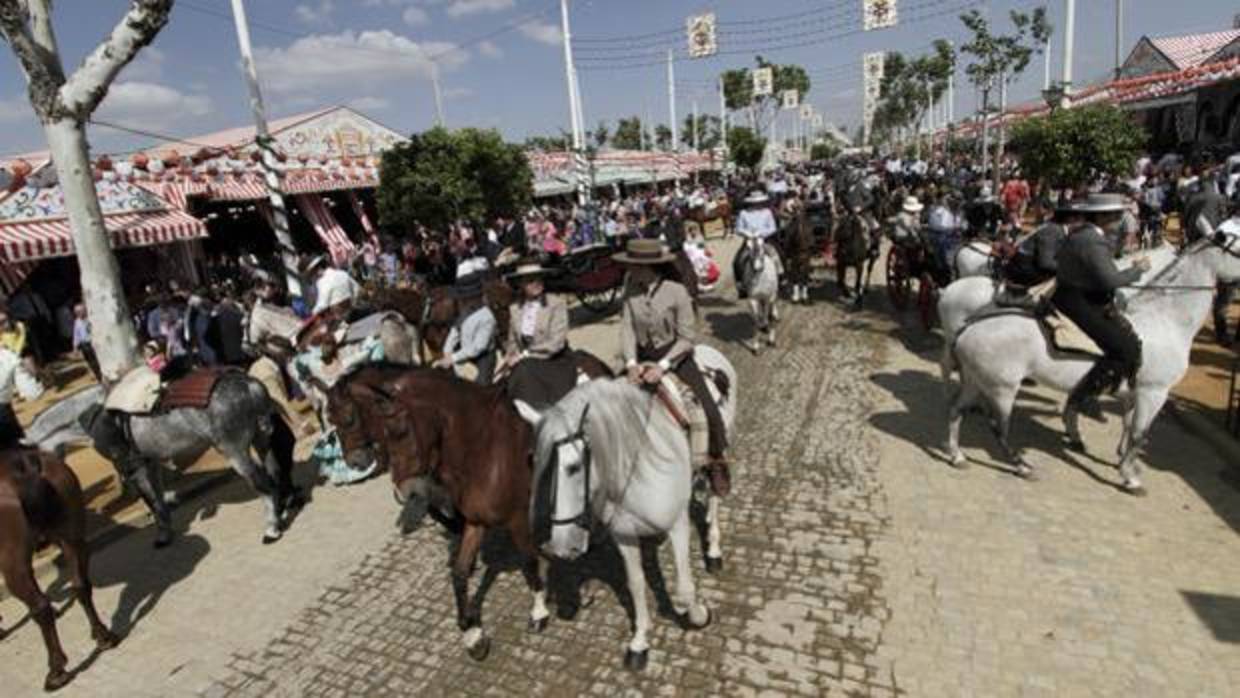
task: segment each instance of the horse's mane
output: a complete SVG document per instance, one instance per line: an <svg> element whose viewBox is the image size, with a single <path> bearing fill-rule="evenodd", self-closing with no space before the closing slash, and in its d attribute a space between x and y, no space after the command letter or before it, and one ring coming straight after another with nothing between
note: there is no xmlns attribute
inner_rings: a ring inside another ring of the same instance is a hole
<svg viewBox="0 0 1240 698"><path fill-rule="evenodd" d="M622 378L610 380L597 379L578 386L545 413L536 438L536 463L546 463L557 441L575 432L588 404L589 412L584 426L594 454L608 463L620 455L628 452L648 438L646 431L650 411L653 407L653 395L639 390Z"/></svg>
<svg viewBox="0 0 1240 698"><path fill-rule="evenodd" d="M503 396L503 390L497 386L482 386L458 377L450 371L439 370L424 366L414 366L383 360L360 364L341 375L336 384L343 387L363 374L378 374L382 377L403 376L414 371L416 379L448 385L466 386L470 389L476 389L489 401L497 401Z"/></svg>

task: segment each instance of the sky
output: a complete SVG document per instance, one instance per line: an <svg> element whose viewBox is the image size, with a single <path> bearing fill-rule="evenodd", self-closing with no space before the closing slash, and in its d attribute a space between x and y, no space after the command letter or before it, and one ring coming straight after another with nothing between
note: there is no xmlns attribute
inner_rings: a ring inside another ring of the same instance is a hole
<svg viewBox="0 0 1240 698"><path fill-rule="evenodd" d="M569 123L558 0L246 0L253 44L269 116L276 118L341 103L350 106L403 133L419 132L435 123L431 62L437 65L447 125L497 128L511 140L557 133ZM713 83L722 70L753 66L754 55L807 68L812 86L804 100L851 133L861 118L861 55L874 51L899 51L911 56L927 52L933 39L946 38L961 43L966 36L957 15L972 6L987 12L999 32L1009 27L1008 12L1047 5L1055 32L1052 42L1052 76L1061 76L1064 0L899 0L900 26L872 32L860 32L860 0L569 0L572 32L586 127L632 115L664 124L669 116L666 51L675 48L676 113L679 121L697 105L702 113L718 114L719 98ZM229 0L177 0L169 23L121 74L95 115L97 119L164 136L184 138L250 123L247 89L241 73ZM1240 7L1226 0L1124 0L1124 55L1142 35L1159 36L1228 29ZM120 18L129 4L126 0L56 0L55 25L66 70L72 71ZM1115 67L1115 0L1077 0L1074 72L1077 84L1102 77ZM24 78L7 45L0 52L0 156L45 148L45 140L26 100ZM703 60L685 57L685 18L706 11L717 13L720 55ZM95 152L136 149L157 139L93 125L88 133ZM1043 79L1043 59L1037 56L1010 94L1013 103L1037 98ZM959 119L975 109L975 94L961 79L955 92L955 114Z"/></svg>

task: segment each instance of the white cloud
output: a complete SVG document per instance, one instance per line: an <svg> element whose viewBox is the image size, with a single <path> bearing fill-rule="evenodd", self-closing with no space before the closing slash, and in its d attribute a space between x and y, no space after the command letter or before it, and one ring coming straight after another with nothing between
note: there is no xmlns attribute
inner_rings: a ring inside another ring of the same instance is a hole
<svg viewBox="0 0 1240 698"><path fill-rule="evenodd" d="M484 40L478 44L479 53L484 56L490 58L501 58L504 54L503 50L493 42L489 40Z"/></svg>
<svg viewBox="0 0 1240 698"><path fill-rule="evenodd" d="M10 99L0 99L0 123L14 123L34 119L34 113L26 98L20 94Z"/></svg>
<svg viewBox="0 0 1240 698"><path fill-rule="evenodd" d="M559 27L554 24L537 20L532 20L520 25L518 28L521 33L532 40L551 45L558 45L561 41L561 33Z"/></svg>
<svg viewBox="0 0 1240 698"><path fill-rule="evenodd" d="M125 79L136 81L151 81L159 79L162 75L166 54L158 48L151 46L147 46L140 51L132 62L124 68L122 74Z"/></svg>
<svg viewBox="0 0 1240 698"><path fill-rule="evenodd" d="M291 93L339 88L372 87L398 80L429 78L431 63L428 56L439 56L438 61L441 69L452 69L465 63L469 56L466 51L452 50L457 46L449 42L417 42L388 30L356 32L348 31L332 35L315 35L296 40L286 48L257 48L255 53L266 87L274 92Z"/></svg>
<svg viewBox="0 0 1240 698"><path fill-rule="evenodd" d="M515 4L514 0L453 0L447 7L445 12L449 17L454 18L483 13L498 12L512 8Z"/></svg>
<svg viewBox="0 0 1240 698"><path fill-rule="evenodd" d="M334 5L333 0L319 0L317 6L310 4L300 4L295 7L295 15L299 21L308 24L316 24L325 23L330 20L331 16L334 11Z"/></svg>
<svg viewBox="0 0 1240 698"><path fill-rule="evenodd" d="M96 113L100 120L117 122L126 125L139 124L152 128L161 129L192 117L202 116L210 113L212 107L210 98L205 95L183 93L171 87L149 82L127 81L113 84Z"/></svg>
<svg viewBox="0 0 1240 698"><path fill-rule="evenodd" d="M421 26L429 23L429 15L425 10L419 7L413 6L405 9L402 15L403 21L410 26Z"/></svg>
<svg viewBox="0 0 1240 698"><path fill-rule="evenodd" d="M386 109L390 106L390 101L384 98L372 96L367 96L351 100L348 104L354 109L361 111L374 111Z"/></svg>

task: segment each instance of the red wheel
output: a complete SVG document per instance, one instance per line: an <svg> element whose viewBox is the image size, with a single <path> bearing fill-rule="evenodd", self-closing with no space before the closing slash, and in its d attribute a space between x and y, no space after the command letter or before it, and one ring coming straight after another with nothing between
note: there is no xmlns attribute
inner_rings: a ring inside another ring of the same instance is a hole
<svg viewBox="0 0 1240 698"><path fill-rule="evenodd" d="M908 256L903 248L893 245L890 249L887 256L886 273L887 289L890 301L897 310L906 310L911 294L911 283Z"/></svg>
<svg viewBox="0 0 1240 698"><path fill-rule="evenodd" d="M938 293L937 286L932 276L928 273L923 273L919 280L918 299L917 303L919 315L923 329L929 332L936 317L936 308Z"/></svg>

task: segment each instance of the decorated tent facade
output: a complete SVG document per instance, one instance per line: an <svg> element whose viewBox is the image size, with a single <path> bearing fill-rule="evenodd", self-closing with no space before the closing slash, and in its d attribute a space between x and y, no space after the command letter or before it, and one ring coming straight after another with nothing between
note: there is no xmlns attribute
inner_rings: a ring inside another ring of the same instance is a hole
<svg viewBox="0 0 1240 698"><path fill-rule="evenodd" d="M593 187L602 187L617 184L651 184L689 177L701 172L722 169L723 159L715 152L672 153L625 150L606 150L599 153L590 161ZM575 187L575 177L571 152L564 151L554 152L528 151L527 156L534 174L534 197L545 197L571 193Z"/></svg>

